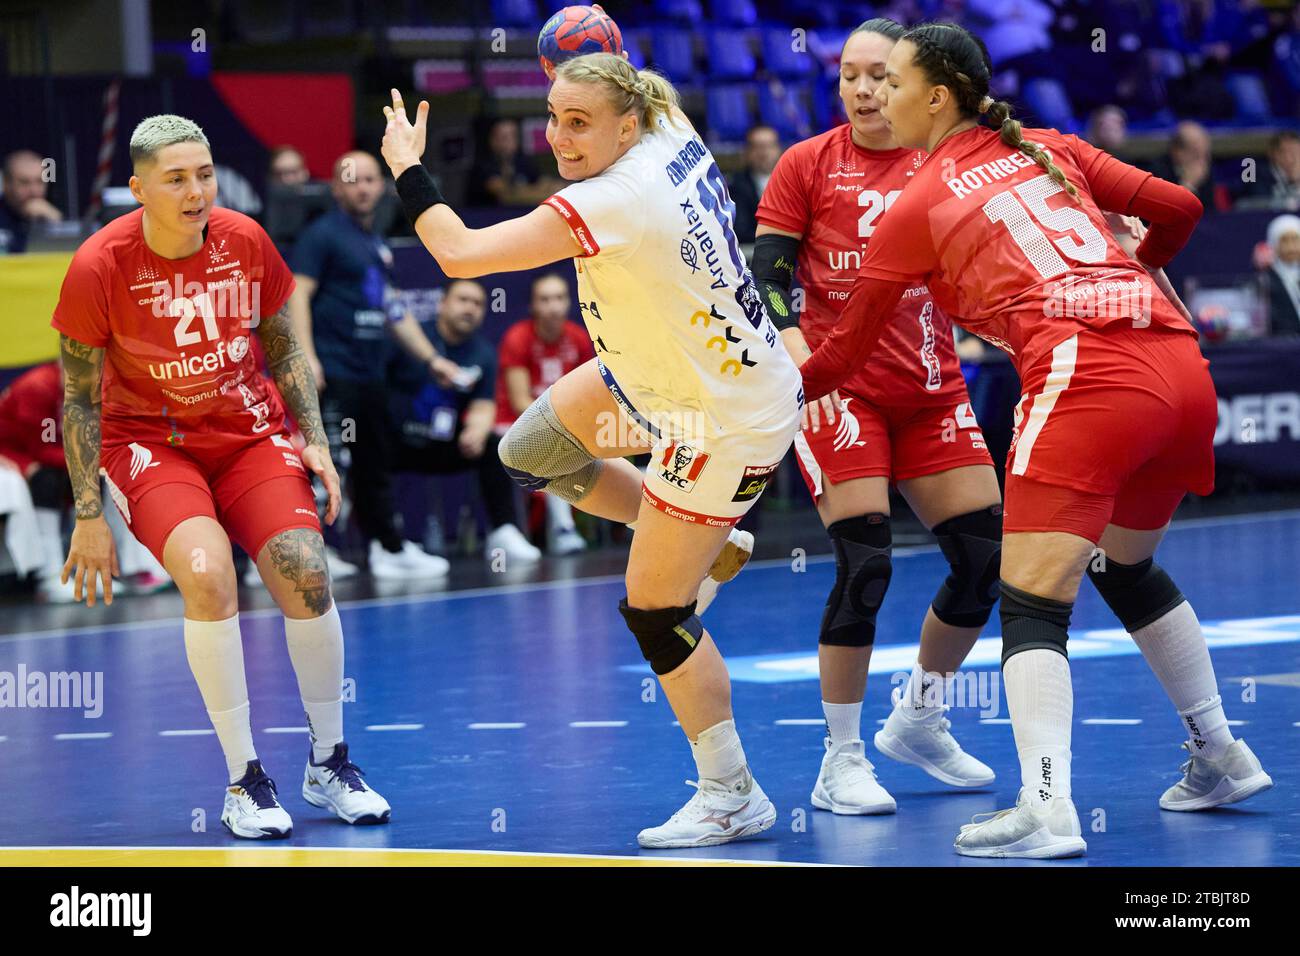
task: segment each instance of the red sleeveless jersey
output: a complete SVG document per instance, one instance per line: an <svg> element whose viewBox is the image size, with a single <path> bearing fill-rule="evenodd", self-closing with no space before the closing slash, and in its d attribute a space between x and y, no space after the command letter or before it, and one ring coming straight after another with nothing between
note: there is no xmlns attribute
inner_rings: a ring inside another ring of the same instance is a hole
<svg viewBox="0 0 1300 956"><path fill-rule="evenodd" d="M897 201L925 163L925 151L911 149L869 150L852 143L850 126L845 124L794 145L782 155L764 191L757 214L759 223L801 235L797 269L804 296L800 329L814 350L835 326L848 299L870 241L886 211ZM965 400L965 387L956 355L950 318L936 304L922 281L905 291L866 367L856 373L844 387L878 405L948 405Z"/></svg>
<svg viewBox="0 0 1300 956"><path fill-rule="evenodd" d="M64 280L52 324L60 332L87 345L104 348L102 430L104 447L134 441L162 441L182 447L189 433L249 438L283 428L284 410L278 392L260 369L255 340L257 321L280 310L294 287L293 275L263 229L246 215L220 207L212 209L203 248L185 259L167 259L154 253L143 240L141 208L113 221L84 242L75 255Z"/></svg>

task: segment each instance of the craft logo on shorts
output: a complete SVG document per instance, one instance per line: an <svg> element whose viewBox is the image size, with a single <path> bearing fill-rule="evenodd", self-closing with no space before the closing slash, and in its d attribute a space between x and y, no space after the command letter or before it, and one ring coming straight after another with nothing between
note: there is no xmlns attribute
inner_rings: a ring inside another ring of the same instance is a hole
<svg viewBox="0 0 1300 956"><path fill-rule="evenodd" d="M665 481L688 493L693 489L709 458L709 454L700 452L694 447L674 441L667 448L661 460L662 469L660 477Z"/></svg>
<svg viewBox="0 0 1300 956"><path fill-rule="evenodd" d="M765 466L746 466L732 502L740 502L757 499L763 492L771 476L779 468L779 463Z"/></svg>

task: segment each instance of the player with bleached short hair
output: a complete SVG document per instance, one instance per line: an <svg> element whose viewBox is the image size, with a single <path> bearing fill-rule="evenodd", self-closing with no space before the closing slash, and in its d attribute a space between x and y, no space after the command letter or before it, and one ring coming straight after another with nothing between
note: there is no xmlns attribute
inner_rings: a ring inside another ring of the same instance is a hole
<svg viewBox="0 0 1300 956"><path fill-rule="evenodd" d="M429 106L421 102L412 126L396 89L382 148L422 243L450 276L463 277L531 269L573 257L578 273L579 305L597 356L560 379L523 413L501 442L501 460L520 484L559 495L588 513L636 525L620 612L659 679L692 747L700 778L696 795L664 824L637 836L645 847L708 846L756 833L774 824L777 813L751 774L732 718L728 670L698 615L720 579L733 575L753 545L732 528L757 500L795 437L802 402L797 372L766 315L734 233L732 202L714 159L677 105L676 92L664 78L608 53L577 57L560 65L548 98L548 136L561 176L572 183L529 214L482 229L468 229L445 201L421 162ZM644 475L623 458L649 451L653 457Z"/></svg>
<svg viewBox="0 0 1300 956"><path fill-rule="evenodd" d="M329 495L327 522L339 513L339 486L321 419L311 367L295 336L287 308L294 278L264 230L242 213L215 207L217 181L208 139L198 125L181 116L163 115L142 120L131 137L131 191L142 207L109 223L81 246L70 265L52 321L60 336L65 379L64 446L78 517L62 579L74 574L76 597L93 607L100 581L109 604L117 561L101 498L99 476L105 474L111 496L132 532L164 565L183 597L185 652L228 765L222 822L237 838L286 838L293 827L252 743L231 540L253 557L268 590L284 613L287 644L310 729L311 746L302 788L303 798L351 823L387 823L390 805L363 781L344 741L342 713L343 639L308 471L320 477ZM308 442L299 450L286 429L287 408ZM272 378L262 373L252 337L260 340Z"/></svg>

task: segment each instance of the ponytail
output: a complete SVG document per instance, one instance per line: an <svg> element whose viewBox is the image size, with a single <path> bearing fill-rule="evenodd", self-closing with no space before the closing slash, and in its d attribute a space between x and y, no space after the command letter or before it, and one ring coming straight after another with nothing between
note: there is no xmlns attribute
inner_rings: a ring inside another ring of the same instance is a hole
<svg viewBox="0 0 1300 956"><path fill-rule="evenodd" d="M643 131L654 131L660 118L671 118L673 109L679 107L680 97L670 81L660 74L650 69L639 70L621 56L607 53L594 53L567 60L556 69L556 77L570 82L599 83L603 86L617 114L632 112L637 115Z"/></svg>

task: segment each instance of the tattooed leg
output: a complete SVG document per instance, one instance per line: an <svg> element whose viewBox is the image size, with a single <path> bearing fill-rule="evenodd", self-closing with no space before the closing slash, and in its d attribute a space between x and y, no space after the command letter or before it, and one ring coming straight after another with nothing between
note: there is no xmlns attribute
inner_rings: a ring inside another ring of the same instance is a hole
<svg viewBox="0 0 1300 956"><path fill-rule="evenodd" d="M291 529L272 538L263 548L257 562L262 577L272 595L287 617L312 617L319 617L329 610L331 603L330 585L324 543L320 532L308 529Z"/></svg>

